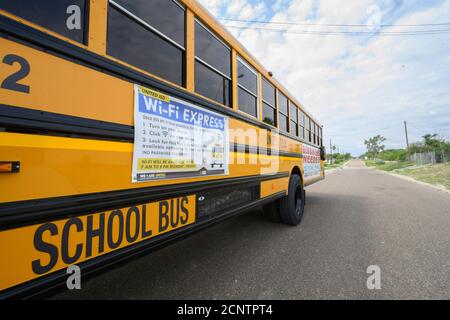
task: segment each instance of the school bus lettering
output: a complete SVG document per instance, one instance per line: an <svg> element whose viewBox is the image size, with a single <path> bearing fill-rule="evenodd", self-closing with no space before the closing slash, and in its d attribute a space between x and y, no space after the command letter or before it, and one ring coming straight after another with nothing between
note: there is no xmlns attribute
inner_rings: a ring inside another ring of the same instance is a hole
<svg viewBox="0 0 450 320"><path fill-rule="evenodd" d="M185 224L189 217L189 213L186 207L188 201L186 196L182 198L174 199L167 201L161 201L159 205L159 232L165 232L169 227L175 228L181 221L181 224Z"/></svg>
<svg viewBox="0 0 450 320"><path fill-rule="evenodd" d="M30 72L30 65L27 60L20 56L12 54L9 54L3 57L2 63L12 66L17 63L20 67L20 69L12 74L5 78L0 87L4 89L15 91L23 93L29 93L31 88L27 85L17 83L26 77Z"/></svg>
<svg viewBox="0 0 450 320"><path fill-rule="evenodd" d="M129 243L132 243L136 241L139 236L140 222L140 217L141 217L139 209L136 207L132 207L128 209L126 219L126 229L125 227L126 233L126 238ZM131 222L133 218L134 220L134 231L131 225Z"/></svg>
<svg viewBox="0 0 450 320"><path fill-rule="evenodd" d="M109 248L114 249L118 248L119 247L123 237L123 218L122 211L120 210L113 210L108 220L108 236L107 236ZM118 227L118 231L116 235L117 240L114 240L114 233L112 232L115 219L117 221Z"/></svg>
<svg viewBox="0 0 450 320"><path fill-rule="evenodd" d="M94 230L94 216L90 214L87 218L86 239L85 244L86 242L86 257L88 258L93 255L92 250L93 247L92 244L94 238L98 238L98 245L97 249L99 254L103 253L104 249L104 236L105 216L104 212L98 215L98 228Z"/></svg>
<svg viewBox="0 0 450 320"><path fill-rule="evenodd" d="M58 248L54 245L43 241L43 236L44 232L48 231L52 237L58 234L57 226L51 223L46 224L42 225L36 230L34 238L34 246L36 250L45 253L49 255L50 259L47 265L43 265L40 260L36 260L32 261L32 269L35 274L44 274L50 271L55 266L57 262L58 252Z"/></svg>
<svg viewBox="0 0 450 320"><path fill-rule="evenodd" d="M71 256L69 251L70 245L69 247L70 232L72 225L76 228L75 232L79 232L83 231L83 225L82 221L78 218L70 218L64 226L62 234L61 252L62 260L68 265L72 264L78 260L81 256L83 247L82 243L75 244L75 253Z"/></svg>
<svg viewBox="0 0 450 320"><path fill-rule="evenodd" d="M189 218L189 211L187 208L187 206L188 202L189 202L187 197L183 197L181 200L181 213L180 218L181 224L186 224Z"/></svg>
<svg viewBox="0 0 450 320"><path fill-rule="evenodd" d="M165 200L155 203L146 204L99 213L46 223L36 227L33 236L33 251L39 258L32 260L31 265L32 272L36 275L42 275L58 269L58 265L71 265L132 244L186 225L193 223L195 219L195 196L185 196L180 198Z"/></svg>

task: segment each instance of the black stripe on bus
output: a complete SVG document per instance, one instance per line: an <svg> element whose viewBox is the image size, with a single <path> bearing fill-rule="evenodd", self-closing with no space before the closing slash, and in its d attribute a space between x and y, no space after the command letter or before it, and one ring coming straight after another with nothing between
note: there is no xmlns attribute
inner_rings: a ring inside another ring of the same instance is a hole
<svg viewBox="0 0 450 320"><path fill-rule="evenodd" d="M46 52L70 61L123 79L127 81L135 83L155 89L214 111L234 118L261 128L266 129L286 137L312 146L317 146L305 140L283 131L268 125L255 119L244 115L231 109L205 99L181 89L175 86L159 80L143 73L77 46L68 42L41 31L22 24L5 16L0 15L0 36L9 35L17 38L9 40L19 40L32 47Z"/></svg>
<svg viewBox="0 0 450 320"><path fill-rule="evenodd" d="M83 277L89 277L102 271L106 270L113 265L116 265L147 254L152 251L163 247L169 244L179 240L189 235L202 230L224 220L244 213L250 210L274 201L286 195L286 192L280 192L270 196L256 200L217 216L203 220L176 230L158 236L120 249L77 264L81 269ZM67 277L66 269L62 269L45 276L5 290L0 293L0 299L16 298L29 298L56 290L60 288L66 283Z"/></svg>
<svg viewBox="0 0 450 320"><path fill-rule="evenodd" d="M0 230L9 229L63 218L72 215L83 215L116 208L152 202L184 195L189 194L194 194L217 187L222 187L240 185L246 183L259 182L288 177L290 172L280 172L280 173L257 175L232 178L226 178L169 185L147 187L143 188L112 191L70 196L11 202L0 204Z"/></svg>
<svg viewBox="0 0 450 320"><path fill-rule="evenodd" d="M253 154L273 156L278 156L296 158L303 158L303 154L302 153L298 153L279 150L274 148L274 149L258 146L253 146L244 144L234 143L230 143L230 150L231 152L240 153Z"/></svg>
<svg viewBox="0 0 450 320"><path fill-rule="evenodd" d="M72 137L82 138L105 139L109 141L130 142L134 142L134 127L120 124L54 113L0 104L0 127L4 127L7 131L13 132L43 134L56 136L65 135ZM297 158L301 158L303 154L284 151L273 150L269 148L253 146L235 143L230 143L230 151L265 155L277 155Z"/></svg>
<svg viewBox="0 0 450 320"><path fill-rule="evenodd" d="M134 128L131 126L103 121L84 118L37 110L0 104L0 126L12 131L36 133L42 133L50 135L65 134L89 138L100 138L115 141L122 141L131 142L134 138Z"/></svg>

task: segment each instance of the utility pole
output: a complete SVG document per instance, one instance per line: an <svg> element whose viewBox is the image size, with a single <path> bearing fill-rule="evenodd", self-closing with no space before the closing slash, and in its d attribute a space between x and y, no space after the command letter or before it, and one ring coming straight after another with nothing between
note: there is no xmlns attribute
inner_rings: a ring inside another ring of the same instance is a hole
<svg viewBox="0 0 450 320"><path fill-rule="evenodd" d="M404 121L404 126L405 132L406 142L407 150L409 150L409 145L408 134L407 127L407 123L408 122Z"/></svg>
<svg viewBox="0 0 450 320"><path fill-rule="evenodd" d="M333 162L333 158L332 147L332 143L330 138L330 164L334 163Z"/></svg>

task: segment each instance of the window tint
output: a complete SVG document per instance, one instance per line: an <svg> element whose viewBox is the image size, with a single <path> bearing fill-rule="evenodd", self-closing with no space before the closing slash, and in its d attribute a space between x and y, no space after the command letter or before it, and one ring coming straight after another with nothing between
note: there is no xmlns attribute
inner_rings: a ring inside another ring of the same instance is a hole
<svg viewBox="0 0 450 320"><path fill-rule="evenodd" d="M308 125L308 141L311 142L312 142L312 134L311 129L312 131L312 124L311 126L312 122L311 120L308 116L307 127Z"/></svg>
<svg viewBox="0 0 450 320"><path fill-rule="evenodd" d="M289 114L290 120L295 121L293 122L298 123L297 107L291 102L289 105L290 114L289 112Z"/></svg>
<svg viewBox="0 0 450 320"><path fill-rule="evenodd" d="M231 51L215 37L202 25L197 20L195 23L195 52L196 56L195 69L195 91L218 102L230 107L231 83Z"/></svg>
<svg viewBox="0 0 450 320"><path fill-rule="evenodd" d="M280 93L279 92L278 99L278 104L279 112L283 113L283 114L287 115L288 106L288 102L287 97Z"/></svg>
<svg viewBox="0 0 450 320"><path fill-rule="evenodd" d="M313 121L312 123L312 128L311 132L312 131L313 142L315 145L317 141L316 140L316 125Z"/></svg>
<svg viewBox="0 0 450 320"><path fill-rule="evenodd" d="M291 120L290 121L290 125L289 132L294 135L297 136L299 135L298 128L298 127L297 123Z"/></svg>
<svg viewBox="0 0 450 320"><path fill-rule="evenodd" d="M314 122L313 127L314 125L314 143L317 144L318 144L318 138L317 140L318 136L318 131L317 126Z"/></svg>
<svg viewBox="0 0 450 320"><path fill-rule="evenodd" d="M262 113L263 122L267 123L273 126L276 126L276 110L271 106L264 102L263 103L262 109L263 115Z"/></svg>
<svg viewBox="0 0 450 320"><path fill-rule="evenodd" d="M85 20L86 7L88 1L84 0L49 0L45 1L27 0L0 0L0 9L4 10L17 16L48 29L78 42L83 43L87 41L84 39L86 22ZM78 9L81 24L78 29L74 18L78 13ZM67 28L69 24L72 29Z"/></svg>
<svg viewBox="0 0 450 320"><path fill-rule="evenodd" d="M196 56L219 71L225 75L230 78L231 76L231 50L228 48L196 20L195 27L195 52Z"/></svg>
<svg viewBox="0 0 450 320"><path fill-rule="evenodd" d="M323 140L322 133L322 129L323 128L319 127L319 133L320 143L319 141L321 147L322 145L323 147Z"/></svg>
<svg viewBox="0 0 450 320"><path fill-rule="evenodd" d="M318 125L316 123L316 133L317 145L320 145L320 129Z"/></svg>
<svg viewBox="0 0 450 320"><path fill-rule="evenodd" d="M279 120L279 129L288 132L289 127L288 112L288 101L286 97L283 94L279 93L278 96L278 100Z"/></svg>
<svg viewBox="0 0 450 320"><path fill-rule="evenodd" d="M268 104L274 107L275 107L275 87L270 84L267 80L263 78L262 85L262 90L263 100Z"/></svg>
<svg viewBox="0 0 450 320"><path fill-rule="evenodd" d="M308 116L306 114L305 117L305 140L309 141L310 143L311 141L310 124L310 120Z"/></svg>
<svg viewBox="0 0 450 320"><path fill-rule="evenodd" d="M298 114L299 122L300 126L305 127L305 118L304 118L305 116L303 112L299 110L298 112L300 113Z"/></svg>
<svg viewBox="0 0 450 320"><path fill-rule="evenodd" d="M279 114L279 129L286 132L288 131L288 117L280 113Z"/></svg>
<svg viewBox="0 0 450 320"><path fill-rule="evenodd" d="M275 98L276 92L275 87L270 84L267 80L263 78L262 81L262 92L263 106L262 110L263 114L262 117L263 121L273 126L276 126L276 107Z"/></svg>
<svg viewBox="0 0 450 320"><path fill-rule="evenodd" d="M299 110L298 112L299 122L299 136L304 139L305 137L305 116L303 112Z"/></svg>
<svg viewBox="0 0 450 320"><path fill-rule="evenodd" d="M182 8L172 0L115 0L115 2L122 6L127 10L134 14L153 27L182 46L185 47L185 13L183 8Z"/></svg>
<svg viewBox="0 0 450 320"><path fill-rule="evenodd" d="M238 95L238 109L247 113L253 116L258 117L258 111L257 113L258 103L258 78L256 72L249 67L238 59L237 63L238 67L238 88L239 86ZM246 103L243 105L241 104L241 100Z"/></svg>
<svg viewBox="0 0 450 320"><path fill-rule="evenodd" d="M137 23L134 19L115 8L110 5L108 16L107 53L116 58L124 61L158 76L168 80L181 86L183 83L183 69L184 51L175 46L146 28L141 24Z"/></svg>
<svg viewBox="0 0 450 320"><path fill-rule="evenodd" d="M237 63L238 69L237 73L238 77L238 83L254 94L257 95L257 75L245 65L240 61L238 59L238 65Z"/></svg>
<svg viewBox="0 0 450 320"><path fill-rule="evenodd" d="M238 89L238 100L239 110L240 110L255 117L257 117L257 98L240 87Z"/></svg>
<svg viewBox="0 0 450 320"><path fill-rule="evenodd" d="M299 136L303 139L305 139L305 128L300 126L299 131L300 129Z"/></svg>
<svg viewBox="0 0 450 320"><path fill-rule="evenodd" d="M230 80L221 76L217 73L208 68L198 61L195 61L195 88L196 92L225 105L230 107Z"/></svg>
<svg viewBox="0 0 450 320"><path fill-rule="evenodd" d="M298 136L299 131L298 130L298 110L296 106L296 105L291 102L289 102L289 121L290 125L289 130L290 133L296 136Z"/></svg>

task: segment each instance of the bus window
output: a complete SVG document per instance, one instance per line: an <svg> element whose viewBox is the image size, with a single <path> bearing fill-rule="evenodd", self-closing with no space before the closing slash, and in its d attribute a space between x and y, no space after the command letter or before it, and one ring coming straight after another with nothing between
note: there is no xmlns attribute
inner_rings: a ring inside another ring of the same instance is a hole
<svg viewBox="0 0 450 320"><path fill-rule="evenodd" d="M18 1L4 0L0 0L0 9L48 29L66 37L81 43L85 43L85 25L87 25L85 18L86 6L89 1L83 0L59 0L47 1L25 0Z"/></svg>
<svg viewBox="0 0 450 320"><path fill-rule="evenodd" d="M179 43L180 34L184 36L184 10L172 1L160 0L152 1L151 5L146 2L139 1L130 6L128 1L120 1L126 3L126 8L112 1L111 0L108 13L107 50L107 54L142 69L176 84L182 87L184 80L184 40ZM155 26L151 17L155 14L163 15L169 12L174 15L174 21L183 20L182 27L178 32L167 30L171 37ZM153 10L162 10L159 12L149 14Z"/></svg>
<svg viewBox="0 0 450 320"><path fill-rule="evenodd" d="M305 116L306 131L306 135L305 139L310 142L311 142L311 138L310 125L310 119L306 114Z"/></svg>
<svg viewBox="0 0 450 320"><path fill-rule="evenodd" d="M198 93L227 106L230 106L231 84L231 49L227 46L216 36L200 22L196 20L195 25L195 91Z"/></svg>
<svg viewBox="0 0 450 320"><path fill-rule="evenodd" d="M279 119L279 128L283 131L288 132L288 126L289 126L287 113L288 115L288 101L286 96L285 96L281 93L279 93L278 98Z"/></svg>
<svg viewBox="0 0 450 320"><path fill-rule="evenodd" d="M319 134L319 127L316 123L315 125L316 137L316 144L319 145L320 145Z"/></svg>
<svg viewBox="0 0 450 320"><path fill-rule="evenodd" d="M316 144L316 125L313 121L312 123L312 139L314 144Z"/></svg>
<svg viewBox="0 0 450 320"><path fill-rule="evenodd" d="M135 14L144 21L183 47L185 47L185 19L184 8L180 6L177 2L170 0L154 0L150 1L146 0L114 0L114 2L118 4L130 12Z"/></svg>
<svg viewBox="0 0 450 320"><path fill-rule="evenodd" d="M299 136L298 123L298 109L296 105L291 102L289 102L289 112L290 130L289 128L290 133L296 136Z"/></svg>
<svg viewBox="0 0 450 320"><path fill-rule="evenodd" d="M319 129L319 141L320 139L319 144L321 146L323 146L322 132L322 128L320 126Z"/></svg>
<svg viewBox="0 0 450 320"><path fill-rule="evenodd" d="M275 87L270 84L267 80L263 78L262 85L262 99L263 103L262 110L262 116L263 122L267 123L273 126L276 126L276 115L275 92Z"/></svg>
<svg viewBox="0 0 450 320"><path fill-rule="evenodd" d="M303 139L305 139L305 116L303 112L299 110L299 131L300 129L299 136Z"/></svg>
<svg viewBox="0 0 450 320"><path fill-rule="evenodd" d="M238 109L246 113L255 117L258 117L258 77L256 72L245 63L242 59L238 58L237 64L238 66Z"/></svg>

